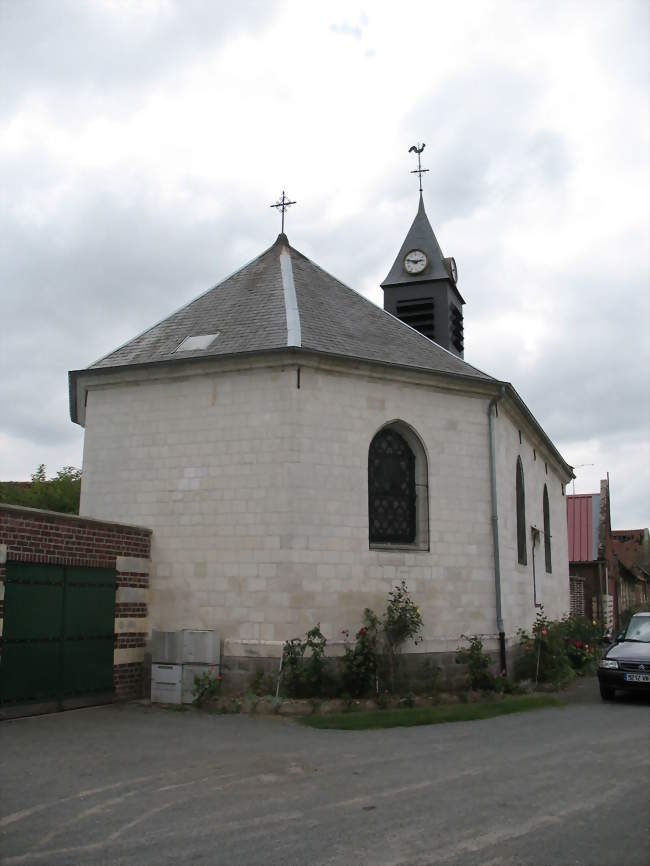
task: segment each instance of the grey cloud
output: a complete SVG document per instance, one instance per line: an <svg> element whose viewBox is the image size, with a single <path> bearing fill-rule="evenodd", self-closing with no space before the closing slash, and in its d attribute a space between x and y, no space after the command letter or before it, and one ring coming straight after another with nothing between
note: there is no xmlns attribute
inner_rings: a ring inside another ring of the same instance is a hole
<svg viewBox="0 0 650 866"><path fill-rule="evenodd" d="M649 391L647 382L648 350L644 333L648 317L643 275L622 285L612 273L570 272L552 275L562 288L539 298L539 306L535 308L535 293L516 299L516 286L513 293L501 291L498 284L482 284L480 300L466 292L468 328L468 356L474 363L499 377L511 380L551 436L565 440L623 431L634 431L641 436L647 433ZM490 328L496 310L522 312L525 305L531 315L545 317L546 334L540 347L539 359L531 364L524 349L526 333L514 333L505 343L500 335L490 340ZM479 336L480 350L471 347L471 333ZM491 270L489 261L483 263L487 273Z"/></svg>
<svg viewBox="0 0 650 866"><path fill-rule="evenodd" d="M4 221L0 262L0 284L5 288L1 315L3 336L0 346L0 403L3 407L3 432L31 441L54 443L70 441L73 436L67 408L67 371L84 367L172 312L243 264L231 244L234 237L243 245L248 237L255 253L267 214L261 210L256 219L242 209L226 207L220 219L195 220L189 205L187 211L162 210L143 185L137 185L126 201L121 191L93 190L66 204L55 223L21 220L19 207ZM224 205L236 197L233 190L219 188Z"/></svg>
<svg viewBox="0 0 650 866"><path fill-rule="evenodd" d="M237 32L259 30L273 17L277 7L275 0L239 0L235 3L213 3L202 0L178 0L158 11L137 3L111 6L73 0L23 0L23 2L4 2L0 4L0 74L3 84L0 96L0 105L7 109L33 91L47 93L50 98L74 91L76 100L80 92L91 91L94 99L113 90L127 91L130 99L135 89L204 52L213 50Z"/></svg>
<svg viewBox="0 0 650 866"><path fill-rule="evenodd" d="M467 217L479 206L484 207L494 200L517 200L533 185L562 183L570 172L571 162L566 145L557 133L539 126L538 106L541 95L540 83L530 75L495 66L477 66L471 72L456 76L452 81L439 81L406 120L406 125L423 137L427 144L423 165L429 169L424 181L428 201L444 204L444 219Z"/></svg>

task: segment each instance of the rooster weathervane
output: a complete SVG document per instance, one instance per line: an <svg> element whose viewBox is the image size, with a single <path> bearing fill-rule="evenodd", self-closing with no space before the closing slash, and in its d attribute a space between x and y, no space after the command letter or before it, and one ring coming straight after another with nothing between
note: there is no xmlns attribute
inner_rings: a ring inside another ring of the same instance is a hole
<svg viewBox="0 0 650 866"><path fill-rule="evenodd" d="M409 153L413 152L417 154L418 162L418 168L410 172L419 175L419 190L422 194L422 174L429 171L427 168L423 169L421 166L421 155L425 147L425 143L419 144L414 145L409 148Z"/></svg>

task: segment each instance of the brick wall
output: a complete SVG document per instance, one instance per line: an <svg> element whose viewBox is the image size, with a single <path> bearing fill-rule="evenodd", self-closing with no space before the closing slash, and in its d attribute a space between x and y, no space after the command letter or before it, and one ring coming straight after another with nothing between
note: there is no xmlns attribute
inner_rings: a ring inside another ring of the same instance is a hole
<svg viewBox="0 0 650 866"><path fill-rule="evenodd" d="M142 697L144 652L149 633L148 602L151 540L151 530L144 528L15 506L0 504L0 634L1 638L4 612L4 583L7 561L112 569L116 571L114 682L116 699Z"/></svg>

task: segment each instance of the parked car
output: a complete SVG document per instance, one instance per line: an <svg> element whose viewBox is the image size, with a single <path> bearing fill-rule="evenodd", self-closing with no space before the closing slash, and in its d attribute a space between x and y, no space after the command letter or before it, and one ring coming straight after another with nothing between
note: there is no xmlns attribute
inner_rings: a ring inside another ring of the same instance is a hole
<svg viewBox="0 0 650 866"><path fill-rule="evenodd" d="M650 612L640 612L632 616L626 629L616 637L616 642L609 647L599 664L598 675L600 693L603 700L612 700L617 690L635 691L650 691Z"/></svg>

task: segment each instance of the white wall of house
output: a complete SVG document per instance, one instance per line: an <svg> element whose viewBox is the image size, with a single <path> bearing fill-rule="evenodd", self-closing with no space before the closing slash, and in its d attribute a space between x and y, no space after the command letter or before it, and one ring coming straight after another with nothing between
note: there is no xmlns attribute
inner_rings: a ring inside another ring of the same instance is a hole
<svg viewBox="0 0 650 866"><path fill-rule="evenodd" d="M341 629L358 627L364 607L382 610L389 590L404 577L423 615L426 634L419 651L454 651L462 633L496 634L487 415L488 396L443 387L445 382L366 366L302 362L299 390L295 365L208 372L155 380L140 372L141 380L90 388L87 400L81 514L152 527L153 533L150 617L152 628L218 628L236 655L238 642L261 641L261 653L275 654L281 642L319 623L330 641L339 641ZM510 637L534 619L530 533L528 566L517 566L515 503L515 462L520 453L525 470L527 521L542 528L542 490L548 483L553 539L553 573L545 575L543 542L535 551L540 591L549 616L567 611L569 590L565 513L560 478L548 455L523 432L523 444L519 445L518 421L502 411L497 421L500 526L505 628ZM398 418L416 430L428 454L430 550L369 550L367 473L368 447L378 428Z"/></svg>

